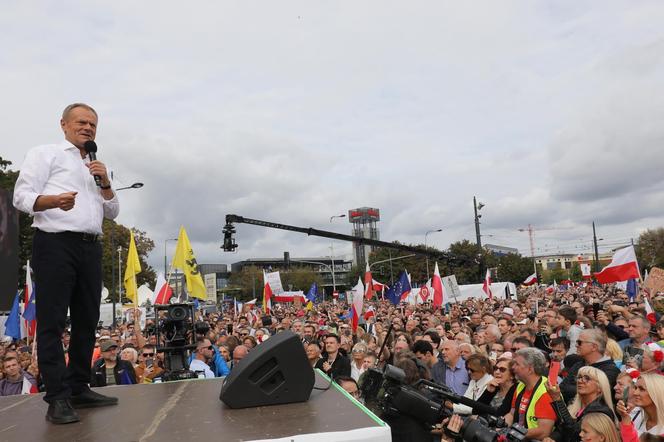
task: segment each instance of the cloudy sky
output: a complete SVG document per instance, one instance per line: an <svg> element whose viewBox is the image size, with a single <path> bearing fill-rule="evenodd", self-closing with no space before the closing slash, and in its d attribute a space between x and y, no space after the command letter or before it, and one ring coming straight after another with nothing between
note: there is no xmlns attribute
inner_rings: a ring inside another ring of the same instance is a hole
<svg viewBox="0 0 664 442"><path fill-rule="evenodd" d="M472 196L487 204L482 211L484 242L516 247L529 255L528 236L517 229L535 225L537 253L589 250L594 220L605 251L636 237L643 229L664 226L664 93L664 4L660 1L501 1L471 2L433 1L220 1L216 2L126 1L30 2L4 1L0 22L0 75L2 134L0 156L20 167L27 148L60 140L59 115L66 104L84 100L99 111L98 155L114 172L117 186L143 181L145 188L120 192L122 207L119 222L145 231L157 243L150 262L161 270L165 238L176 238L180 224L186 227L199 263L234 262L248 257L293 256L322 256L330 253L330 241L282 231L238 224L236 254L219 250L226 213L350 234L348 220L329 218L361 205L381 208L381 239L423 244L426 230L445 229L428 237L429 244L442 248L459 239L474 239ZM351 257L350 245L336 241L334 255Z"/></svg>

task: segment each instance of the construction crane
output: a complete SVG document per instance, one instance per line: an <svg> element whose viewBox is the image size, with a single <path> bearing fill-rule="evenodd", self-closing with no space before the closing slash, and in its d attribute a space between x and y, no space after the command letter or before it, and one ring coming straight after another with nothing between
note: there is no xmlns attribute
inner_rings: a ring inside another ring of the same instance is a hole
<svg viewBox="0 0 664 442"><path fill-rule="evenodd" d="M566 230L571 228L559 227L535 227L530 224L525 228L520 228L516 230L523 232L528 232L529 236L530 247L531 253L531 257L533 260L533 264L535 273L537 276L537 270L535 258L535 250L534 233L535 231L556 230Z"/></svg>

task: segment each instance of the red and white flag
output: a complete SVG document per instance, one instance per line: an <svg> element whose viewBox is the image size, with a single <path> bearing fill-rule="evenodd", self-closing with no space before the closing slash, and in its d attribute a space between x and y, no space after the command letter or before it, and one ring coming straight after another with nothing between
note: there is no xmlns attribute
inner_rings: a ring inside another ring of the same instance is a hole
<svg viewBox="0 0 664 442"><path fill-rule="evenodd" d="M488 268L486 274L482 289L490 300L493 296L490 286L491 286L491 276L490 271Z"/></svg>
<svg viewBox="0 0 664 442"><path fill-rule="evenodd" d="M271 310L271 299L273 294L266 272L263 272L264 276L264 280L263 301L263 309L266 314L270 314Z"/></svg>
<svg viewBox="0 0 664 442"><path fill-rule="evenodd" d="M648 298L644 296L644 300L646 313L646 317L651 324L654 325L658 322L657 321L656 315L653 309L648 300Z"/></svg>
<svg viewBox="0 0 664 442"><path fill-rule="evenodd" d="M375 316L375 311L373 306L369 306L366 310L364 314L364 317L365 321L369 320L370 318Z"/></svg>
<svg viewBox="0 0 664 442"><path fill-rule="evenodd" d="M359 323L359 319L362 314L363 305L364 299L364 287L361 278L358 278L358 282L356 286L352 289L352 330L356 331Z"/></svg>
<svg viewBox="0 0 664 442"><path fill-rule="evenodd" d="M536 273L531 274L533 275L528 276L522 284L526 286L529 286L537 283L538 282L537 275Z"/></svg>
<svg viewBox="0 0 664 442"><path fill-rule="evenodd" d="M597 281L602 284L606 284L616 282L626 281L633 278L640 279L640 274L634 248L631 245L615 252L609 265L605 267L599 272L594 274Z"/></svg>
<svg viewBox="0 0 664 442"><path fill-rule="evenodd" d="M370 300L373 296L373 281L368 261L366 264L365 279L364 278L365 286L365 293L364 295L366 300Z"/></svg>
<svg viewBox="0 0 664 442"><path fill-rule="evenodd" d="M161 305L168 304L171 297L172 297L173 293L172 289L165 279L162 273L158 273L157 279L154 292L155 298L153 304L157 304Z"/></svg>
<svg viewBox="0 0 664 442"><path fill-rule="evenodd" d="M439 308L443 306L444 300L444 290L441 275L440 277L439 268L436 261L434 272L432 279L433 299L433 308Z"/></svg>
<svg viewBox="0 0 664 442"><path fill-rule="evenodd" d="M374 279L372 280L373 290L375 292L383 292L387 286L386 284L382 284Z"/></svg>
<svg viewBox="0 0 664 442"><path fill-rule="evenodd" d="M34 394L38 393L38 388L24 376L23 375L23 380L22 385L21 394Z"/></svg>
<svg viewBox="0 0 664 442"><path fill-rule="evenodd" d="M24 309L27 310L30 303L34 303L35 300L33 296L33 285L31 277L31 273L30 260L27 260L26 267L26 281L24 289ZM26 320L25 324L28 336L31 338L35 336L36 328L36 320ZM25 310L24 313L25 316Z"/></svg>

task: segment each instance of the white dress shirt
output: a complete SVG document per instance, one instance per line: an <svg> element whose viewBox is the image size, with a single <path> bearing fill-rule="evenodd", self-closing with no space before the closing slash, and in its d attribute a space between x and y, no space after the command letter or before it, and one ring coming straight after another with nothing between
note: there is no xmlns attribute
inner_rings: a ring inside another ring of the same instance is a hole
<svg viewBox="0 0 664 442"><path fill-rule="evenodd" d="M58 144L44 145L33 148L28 151L15 186L13 201L16 208L35 217L32 226L46 232L60 232L69 231L101 234L103 218L115 219L119 212L119 203L116 195L110 200L105 200L86 166L90 162L87 156L82 160L79 149L66 140ZM71 210L65 211L58 208L35 212L34 205L38 195L56 195L70 191L76 191L75 204Z"/></svg>
<svg viewBox="0 0 664 442"><path fill-rule="evenodd" d="M198 359L194 358L190 363L189 370L196 372L203 372L206 378L215 378L214 374L206 363Z"/></svg>
<svg viewBox="0 0 664 442"><path fill-rule="evenodd" d="M465 397L475 401L483 394L486 389L487 385L493 378L493 376L487 373L483 377L476 381L477 380L470 379L468 387L464 395ZM454 404L453 409L454 413L468 415L472 414L472 409L466 405L460 404Z"/></svg>

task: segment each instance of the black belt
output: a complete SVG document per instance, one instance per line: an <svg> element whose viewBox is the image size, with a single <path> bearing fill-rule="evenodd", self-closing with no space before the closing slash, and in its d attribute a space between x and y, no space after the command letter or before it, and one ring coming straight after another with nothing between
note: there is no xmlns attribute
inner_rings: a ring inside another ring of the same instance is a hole
<svg viewBox="0 0 664 442"><path fill-rule="evenodd" d="M69 231L59 232L45 232L37 229L38 232L50 235L60 235L70 237L73 239L79 240L85 242L100 242L103 235L94 233L80 232Z"/></svg>

